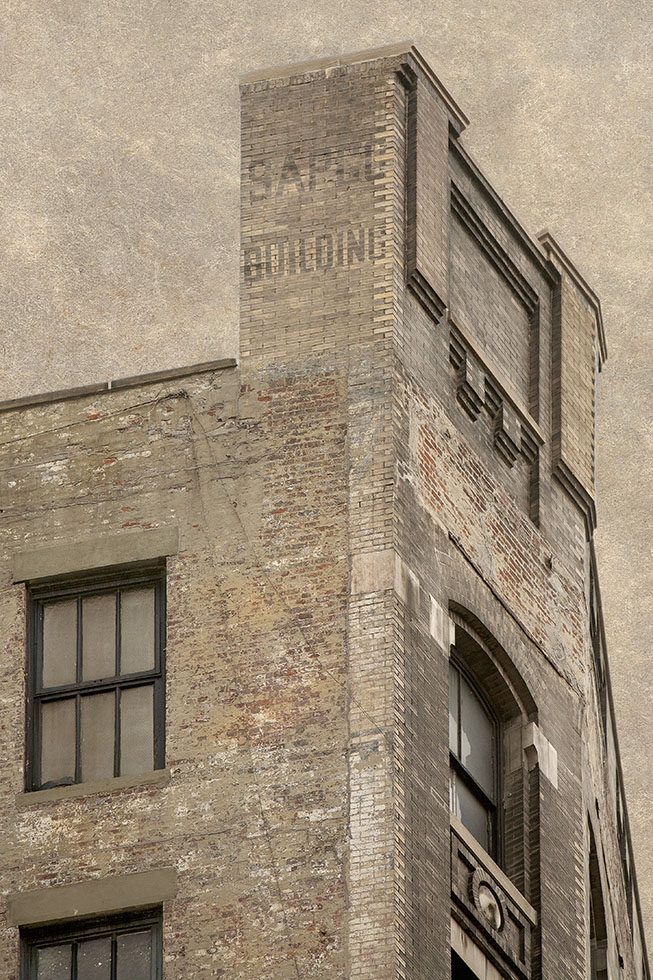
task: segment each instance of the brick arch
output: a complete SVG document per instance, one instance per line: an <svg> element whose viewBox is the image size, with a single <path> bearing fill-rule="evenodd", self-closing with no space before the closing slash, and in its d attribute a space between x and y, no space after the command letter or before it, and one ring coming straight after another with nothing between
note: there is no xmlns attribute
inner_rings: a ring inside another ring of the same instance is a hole
<svg viewBox="0 0 653 980"><path fill-rule="evenodd" d="M525 721L537 721L538 710L535 700L514 661L498 642L490 631L476 615L458 602L452 600L449 604L450 615L456 626L456 648L482 686L502 721L506 722L520 717Z"/></svg>
<svg viewBox="0 0 653 980"><path fill-rule="evenodd" d="M499 862L508 876L527 899L537 906L540 856L539 829L539 790L537 769L528 769L521 745L524 726L533 721L537 724L538 711L536 702L514 661L478 616L460 602L450 598L449 614L455 625L455 646L457 656L473 677L490 703L500 723L501 745L501 853Z"/></svg>

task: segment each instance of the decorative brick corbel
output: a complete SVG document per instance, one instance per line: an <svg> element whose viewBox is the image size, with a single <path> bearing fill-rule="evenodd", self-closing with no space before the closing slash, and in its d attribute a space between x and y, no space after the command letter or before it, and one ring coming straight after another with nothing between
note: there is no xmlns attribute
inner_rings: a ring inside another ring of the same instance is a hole
<svg viewBox="0 0 653 980"><path fill-rule="evenodd" d="M521 451L521 424L517 414L510 404L503 400L495 417L494 441L496 449L508 466L512 467Z"/></svg>
<svg viewBox="0 0 653 980"><path fill-rule="evenodd" d="M457 399L473 421L477 419L484 404L485 398L485 378L483 368L471 358L469 352L465 351L458 369L458 376Z"/></svg>

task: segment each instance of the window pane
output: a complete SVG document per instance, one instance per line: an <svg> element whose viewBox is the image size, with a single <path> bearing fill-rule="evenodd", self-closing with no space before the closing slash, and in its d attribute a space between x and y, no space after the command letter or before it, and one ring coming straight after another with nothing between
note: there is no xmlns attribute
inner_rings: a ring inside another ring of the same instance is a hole
<svg viewBox="0 0 653 980"><path fill-rule="evenodd" d="M494 801L495 795L494 740L494 727L482 704L463 677L461 677L461 750L460 759L489 797Z"/></svg>
<svg viewBox="0 0 653 980"><path fill-rule="evenodd" d="M155 667L154 642L155 614L155 593L153 588L128 590L121 594L121 673L126 674L149 670Z"/></svg>
<svg viewBox="0 0 653 980"><path fill-rule="evenodd" d="M109 692L81 698L81 779L85 781L111 778L114 774L115 708L115 693Z"/></svg>
<svg viewBox="0 0 653 980"><path fill-rule="evenodd" d="M458 734L458 694L459 674L455 667L450 664L449 673L449 743L450 751L459 757Z"/></svg>
<svg viewBox="0 0 653 980"><path fill-rule="evenodd" d="M75 774L76 729L75 722L75 698L70 698L65 700L42 703L41 711L41 783L52 783L74 782Z"/></svg>
<svg viewBox="0 0 653 980"><path fill-rule="evenodd" d="M485 850L491 853L490 815L483 805L466 786L452 769L450 775L450 808Z"/></svg>
<svg viewBox="0 0 653 980"><path fill-rule="evenodd" d="M121 722L120 771L121 775L137 774L153 770L154 765L153 752L153 685L148 685L135 688L124 689L121 693Z"/></svg>
<svg viewBox="0 0 653 980"><path fill-rule="evenodd" d="M44 687L56 686L76 682L77 625L77 600L67 600L62 602L46 603L43 608L43 673L42 682Z"/></svg>
<svg viewBox="0 0 653 980"><path fill-rule="evenodd" d="M37 980L69 980L71 973L71 944L40 948L37 952Z"/></svg>
<svg viewBox="0 0 653 980"><path fill-rule="evenodd" d="M80 942L77 949L77 980L111 980L111 938L107 937Z"/></svg>
<svg viewBox="0 0 653 980"><path fill-rule="evenodd" d="M82 604L82 669L84 681L115 676L115 594L86 597Z"/></svg>
<svg viewBox="0 0 653 980"><path fill-rule="evenodd" d="M125 934L117 936L117 969L116 980L150 980L152 966L151 943L151 929L146 932Z"/></svg>

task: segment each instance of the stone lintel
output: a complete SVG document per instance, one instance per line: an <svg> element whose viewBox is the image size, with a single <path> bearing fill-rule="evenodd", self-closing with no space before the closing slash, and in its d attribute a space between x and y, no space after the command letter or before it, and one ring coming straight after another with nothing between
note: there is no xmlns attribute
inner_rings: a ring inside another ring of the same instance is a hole
<svg viewBox="0 0 653 980"><path fill-rule="evenodd" d="M482 950L452 917L451 922L451 948L474 974L483 980L502 980L501 974L487 958Z"/></svg>
<svg viewBox="0 0 653 980"><path fill-rule="evenodd" d="M177 889L177 872L172 866L132 874L118 875L79 882L72 884L9 894L7 904L7 917L9 925L16 927L44 925L53 922L79 919L159 905L175 896Z"/></svg>
<svg viewBox="0 0 653 980"><path fill-rule="evenodd" d="M177 526L168 525L158 528L129 530L112 534L96 536L75 542L58 542L50 545L40 546L13 555L12 579L15 583L30 582L121 565L150 561L176 554L179 549L179 535Z"/></svg>

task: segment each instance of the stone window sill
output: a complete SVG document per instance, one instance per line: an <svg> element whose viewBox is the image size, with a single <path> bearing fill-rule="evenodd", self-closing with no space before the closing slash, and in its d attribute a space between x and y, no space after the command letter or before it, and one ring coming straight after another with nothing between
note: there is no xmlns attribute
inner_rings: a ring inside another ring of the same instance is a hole
<svg viewBox="0 0 653 980"><path fill-rule="evenodd" d="M467 829L455 814L450 813L451 827L458 836L517 906L522 913L530 922L533 926L537 926L537 914L535 910L502 870Z"/></svg>
<svg viewBox="0 0 653 980"><path fill-rule="evenodd" d="M122 776L100 781L55 787L47 789L20 793L15 796L16 805L18 809L25 809L35 805L102 794L109 794L125 789L165 785L170 782L171 774L169 769L163 769L138 775Z"/></svg>

